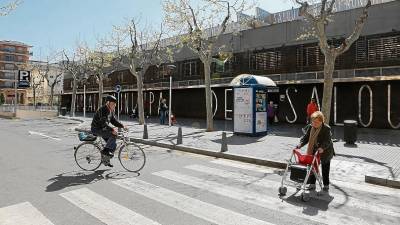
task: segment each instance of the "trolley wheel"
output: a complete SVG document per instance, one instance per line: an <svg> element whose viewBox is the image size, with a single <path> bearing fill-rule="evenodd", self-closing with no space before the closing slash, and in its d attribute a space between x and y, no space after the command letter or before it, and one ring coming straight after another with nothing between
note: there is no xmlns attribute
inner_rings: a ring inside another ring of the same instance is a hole
<svg viewBox="0 0 400 225"><path fill-rule="evenodd" d="M287 191L287 187L279 187L279 194L282 195L286 195Z"/></svg>
<svg viewBox="0 0 400 225"><path fill-rule="evenodd" d="M310 199L310 194L308 193L303 192L301 195L301 197L304 202L308 202Z"/></svg>

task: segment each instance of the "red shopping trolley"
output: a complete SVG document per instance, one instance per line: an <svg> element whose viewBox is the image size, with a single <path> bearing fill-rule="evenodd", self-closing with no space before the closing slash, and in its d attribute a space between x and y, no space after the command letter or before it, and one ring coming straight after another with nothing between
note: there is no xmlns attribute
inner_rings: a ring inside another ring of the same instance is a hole
<svg viewBox="0 0 400 225"><path fill-rule="evenodd" d="M311 177L314 176L322 190L322 178L319 167L320 163L320 154L317 150L314 155L301 154L300 149L294 149L288 162L281 181L281 185L279 188L279 195L286 195L287 191L287 186L295 186L298 191L302 191L301 197L303 201L307 201L310 199L310 195L306 191L306 185L310 183ZM286 180L287 176L290 171L289 181Z"/></svg>

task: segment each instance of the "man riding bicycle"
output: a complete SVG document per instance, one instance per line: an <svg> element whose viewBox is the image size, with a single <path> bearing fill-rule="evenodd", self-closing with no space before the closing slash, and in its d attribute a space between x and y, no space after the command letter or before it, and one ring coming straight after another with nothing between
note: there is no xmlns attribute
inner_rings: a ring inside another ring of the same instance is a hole
<svg viewBox="0 0 400 225"><path fill-rule="evenodd" d="M123 128L127 131L127 127L125 126L116 119L114 111L117 103L117 99L114 96L110 95L106 97L106 101L105 105L98 109L93 118L91 125L91 131L94 135L102 137L106 141L106 145L101 152L104 159L108 159L103 162L105 166L113 167L109 159L114 156L114 152L117 146L116 144L117 134L117 130L109 125L110 123L115 126L119 128Z"/></svg>

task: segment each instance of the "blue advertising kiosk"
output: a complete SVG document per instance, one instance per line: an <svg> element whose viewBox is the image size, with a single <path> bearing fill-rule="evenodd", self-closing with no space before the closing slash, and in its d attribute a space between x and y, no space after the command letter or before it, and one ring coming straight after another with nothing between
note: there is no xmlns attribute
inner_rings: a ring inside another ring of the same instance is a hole
<svg viewBox="0 0 400 225"><path fill-rule="evenodd" d="M230 85L233 86L234 96L234 133L239 134L244 134L254 136L265 135L267 132L267 101L269 92L279 92L279 90L275 83L270 78L266 77L248 74L243 74L236 77L231 81Z"/></svg>

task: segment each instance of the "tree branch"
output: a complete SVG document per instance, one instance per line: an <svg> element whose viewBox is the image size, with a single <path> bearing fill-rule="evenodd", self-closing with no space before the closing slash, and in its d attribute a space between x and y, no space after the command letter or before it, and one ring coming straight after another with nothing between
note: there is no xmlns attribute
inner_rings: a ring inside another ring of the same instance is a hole
<svg viewBox="0 0 400 225"><path fill-rule="evenodd" d="M302 6L300 7L299 12L299 16L302 16L308 19L312 22L315 22L316 20L316 19L312 14L308 12L309 5L308 2L302 2L298 0L295 1Z"/></svg>
<svg viewBox="0 0 400 225"><path fill-rule="evenodd" d="M322 0L321 4L320 15L321 17L327 12L325 11L327 0Z"/></svg>
<svg viewBox="0 0 400 225"><path fill-rule="evenodd" d="M362 13L358 19L357 19L355 27L352 33L349 37L345 39L343 43L337 48L335 50L336 55L338 55L342 54L348 50L351 46L359 37L367 19L368 15L368 10L371 5L371 0L368 0L368 1L365 7L364 8Z"/></svg>
<svg viewBox="0 0 400 225"><path fill-rule="evenodd" d="M327 10L326 11L328 16L332 14L334 3L335 5L336 0L331 0L330 4Z"/></svg>

